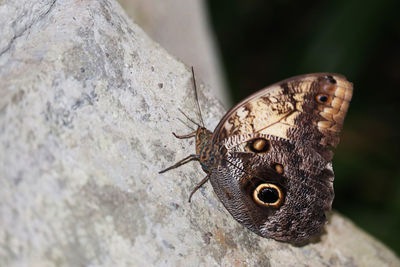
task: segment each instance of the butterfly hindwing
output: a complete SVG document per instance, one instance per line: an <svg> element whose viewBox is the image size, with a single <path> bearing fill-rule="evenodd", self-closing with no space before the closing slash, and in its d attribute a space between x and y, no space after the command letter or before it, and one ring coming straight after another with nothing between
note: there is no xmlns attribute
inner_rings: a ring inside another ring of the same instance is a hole
<svg viewBox="0 0 400 267"><path fill-rule="evenodd" d="M330 163L312 149L306 149L294 142L276 136L260 134L253 135L249 134L227 138L223 143L227 150L221 163L211 171L210 180L216 193L224 205L234 218L259 235L285 241L301 241L319 232L325 221L325 216L324 212L329 210L333 199L333 189L332 185L333 175ZM271 184L279 188L282 194L282 202L276 206L265 206L254 200L254 192L263 184ZM251 146L255 140L266 140L269 147L268 151L257 153L251 150Z"/></svg>

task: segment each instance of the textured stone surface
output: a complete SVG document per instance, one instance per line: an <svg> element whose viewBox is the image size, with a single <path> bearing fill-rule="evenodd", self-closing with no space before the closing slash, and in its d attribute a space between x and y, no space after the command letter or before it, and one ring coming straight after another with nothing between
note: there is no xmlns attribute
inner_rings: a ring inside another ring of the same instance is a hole
<svg viewBox="0 0 400 267"><path fill-rule="evenodd" d="M319 241L300 247L261 238L245 229L233 220L216 198L209 184L195 195L191 204L186 201L192 188L204 175L196 162L162 175L157 174L159 170L194 151L193 141L175 139L170 132L186 133L190 130L176 119L183 117L178 108L195 117L190 70L148 38L139 27L130 21L115 1L35 1L23 0L16 4L10 1L0 1L1 56L0 66L0 266L138 266L149 265L188 266L242 265L267 266L400 266L399 261L392 252L339 215L334 214ZM221 106L208 92L207 88L200 86L200 99L208 127L213 128L223 113Z"/></svg>
<svg viewBox="0 0 400 267"><path fill-rule="evenodd" d="M214 95L224 103L225 107L231 107L231 102L229 96L227 95L224 77L220 64L218 50L216 45L214 45L214 35L208 23L205 0L118 0L124 8L129 16L154 40L160 44L170 53L177 57L189 66L195 66L196 76L202 79L211 89Z"/></svg>

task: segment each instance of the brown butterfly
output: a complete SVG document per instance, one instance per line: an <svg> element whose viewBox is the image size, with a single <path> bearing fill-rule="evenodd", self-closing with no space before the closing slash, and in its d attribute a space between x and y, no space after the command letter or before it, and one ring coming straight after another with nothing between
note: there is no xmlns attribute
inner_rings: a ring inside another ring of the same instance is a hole
<svg viewBox="0 0 400 267"><path fill-rule="evenodd" d="M336 147L339 141L339 134L352 96L353 86L344 76L331 73L318 73L292 77L263 89L248 97L229 110L212 133L200 124L197 130L190 134L182 136L174 135L181 139L195 137L196 143L196 154L191 155L159 173L164 172L182 165L192 160L198 160L207 175L193 190L189 198L209 179L215 192L225 207L236 220L260 236L296 243L305 241L320 233L326 221L325 212L330 210L334 196L333 183L334 177L331 160L333 156L332 147Z"/></svg>

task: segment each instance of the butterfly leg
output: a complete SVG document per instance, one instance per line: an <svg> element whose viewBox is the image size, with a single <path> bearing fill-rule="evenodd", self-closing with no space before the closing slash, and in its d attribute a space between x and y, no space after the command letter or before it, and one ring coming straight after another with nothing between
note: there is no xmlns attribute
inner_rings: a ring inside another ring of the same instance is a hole
<svg viewBox="0 0 400 267"><path fill-rule="evenodd" d="M177 138L180 139L186 139L191 138L196 136L197 131L195 131L186 135L178 135L173 132L172 134Z"/></svg>
<svg viewBox="0 0 400 267"><path fill-rule="evenodd" d="M190 161L195 160L199 160L199 156L194 154L192 154L179 161L173 165L163 170L159 171L160 174L170 170L176 168L189 162Z"/></svg>
<svg viewBox="0 0 400 267"><path fill-rule="evenodd" d="M192 191L189 197L189 204L191 201L191 199L194 193L206 183L209 179L209 174L207 174L207 175L201 182L196 185L196 186Z"/></svg>

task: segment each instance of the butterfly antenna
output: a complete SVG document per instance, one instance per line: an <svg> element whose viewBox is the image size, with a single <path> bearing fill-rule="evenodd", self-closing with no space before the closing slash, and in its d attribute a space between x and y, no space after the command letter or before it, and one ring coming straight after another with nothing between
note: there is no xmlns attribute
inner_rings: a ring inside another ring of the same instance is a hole
<svg viewBox="0 0 400 267"><path fill-rule="evenodd" d="M195 131L195 129L181 119L179 118L177 119L183 124L189 128L193 131Z"/></svg>
<svg viewBox="0 0 400 267"><path fill-rule="evenodd" d="M202 126L196 122L188 116L179 108L177 109L190 121L196 125L201 128L203 128L203 126Z"/></svg>
<svg viewBox="0 0 400 267"><path fill-rule="evenodd" d="M200 122L201 122L203 129L205 126L202 115L201 110L199 103L197 88L197 86L194 72L194 68L192 65L191 70L192 70L193 84L195 93L195 97L198 111L200 113L198 113L200 118Z"/></svg>

